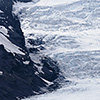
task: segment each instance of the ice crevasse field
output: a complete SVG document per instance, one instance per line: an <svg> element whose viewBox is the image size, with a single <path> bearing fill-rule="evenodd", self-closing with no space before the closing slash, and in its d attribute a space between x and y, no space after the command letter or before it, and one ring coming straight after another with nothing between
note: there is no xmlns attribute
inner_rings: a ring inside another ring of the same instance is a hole
<svg viewBox="0 0 100 100"><path fill-rule="evenodd" d="M13 13L18 15L19 18L21 23L21 27L24 33L27 48L33 47L34 48L38 48L40 52L40 56L42 54L41 53L46 55L59 62L61 72L62 72L66 79L71 81L71 83L64 82L62 87L59 89L53 92L35 96L28 98L23 99L26 100L100 100L100 0L32 0L34 1L28 3L24 3L18 2L14 4L13 9ZM40 42L34 43L34 45L30 44L29 40L38 41ZM37 55L36 54L34 59L32 52L29 56L33 59L39 60L36 59Z"/></svg>

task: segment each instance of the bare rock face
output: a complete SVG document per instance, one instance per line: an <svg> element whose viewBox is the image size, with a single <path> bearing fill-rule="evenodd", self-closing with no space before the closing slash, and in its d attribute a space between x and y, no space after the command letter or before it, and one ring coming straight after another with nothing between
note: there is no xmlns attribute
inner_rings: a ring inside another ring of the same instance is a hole
<svg viewBox="0 0 100 100"><path fill-rule="evenodd" d="M12 15L12 9L13 1L17 2L16 1L16 0L0 0L0 32L1 36L0 43L0 100L17 100L17 98L21 98L31 96L29 95L34 95L38 94L43 93L49 90L53 90L53 84L56 88L58 85L56 81L55 81L59 76L59 70L57 62L53 61L51 58L45 57L41 57L41 60L40 63L35 63L29 56L29 53L26 47L25 46L25 41L22 30L21 30L19 21L17 16ZM39 72L38 68L40 65L41 62L42 68L42 72L43 73ZM32 0L30 0L17 0L22 2L28 2ZM41 88L45 88L46 91L42 91L44 90ZM52 82L52 86L48 83ZM19 53L20 51L22 53ZM6 30L7 32L4 31ZM18 50L19 52L17 52ZM56 82L56 86L55 84ZM9 47L10 46L12 47Z"/></svg>

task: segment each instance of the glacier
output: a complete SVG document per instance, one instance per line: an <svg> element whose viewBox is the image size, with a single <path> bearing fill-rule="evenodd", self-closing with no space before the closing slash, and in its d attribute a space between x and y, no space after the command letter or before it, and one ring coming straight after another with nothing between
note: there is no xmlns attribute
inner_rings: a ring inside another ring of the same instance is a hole
<svg viewBox="0 0 100 100"><path fill-rule="evenodd" d="M100 0L66 0L68 1L62 0L54 0L56 1L50 0L41 0L34 3L34 1L33 2L27 3L27 4L19 2L15 3L13 7L13 13L17 15L18 15L19 19L20 19L21 27L24 33L25 38L26 46L30 51L30 55L31 59L35 59L32 54L35 50L37 47L36 53L34 56L37 58L35 62L38 62L39 56L41 57L41 54L45 54L55 60L59 62L60 67L60 71L62 72L65 77L65 80L61 88L51 93L46 93L42 95L39 95L28 98L23 99L26 100L77 100L99 100L100 96L99 94L100 92L100 39ZM66 80L70 80L71 82L72 83L67 83ZM41 68L37 70L41 71Z"/></svg>

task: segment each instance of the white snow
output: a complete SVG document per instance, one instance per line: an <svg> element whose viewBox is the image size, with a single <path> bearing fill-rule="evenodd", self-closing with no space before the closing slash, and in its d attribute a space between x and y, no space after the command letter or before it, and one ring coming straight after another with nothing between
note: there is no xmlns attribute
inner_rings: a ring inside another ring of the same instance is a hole
<svg viewBox="0 0 100 100"><path fill-rule="evenodd" d="M30 62L31 61L23 61L24 64L28 65Z"/></svg>
<svg viewBox="0 0 100 100"><path fill-rule="evenodd" d="M8 31L4 26L0 26L0 44L3 44L7 51L10 52L21 54L25 54L19 50L20 48L15 45L8 40L5 36L9 37L8 32ZM9 28L11 28L10 25ZM2 33L2 34L1 35L1 33Z"/></svg>
<svg viewBox="0 0 100 100"><path fill-rule="evenodd" d="M47 82L47 86L49 86L53 84L53 82L51 82L41 77L40 77L46 84Z"/></svg>
<svg viewBox="0 0 100 100"><path fill-rule="evenodd" d="M0 34L0 44L3 44L6 50L9 52L20 54L24 55L24 53L19 50L20 48L15 45L8 40L3 34Z"/></svg>
<svg viewBox="0 0 100 100"><path fill-rule="evenodd" d="M3 75L3 73L4 72L0 71L0 75Z"/></svg>
<svg viewBox="0 0 100 100"><path fill-rule="evenodd" d="M12 26L8 26L10 30L11 29L13 32L13 27Z"/></svg>
<svg viewBox="0 0 100 100"><path fill-rule="evenodd" d="M9 37L8 32L8 31L4 26L0 26L0 32L6 36Z"/></svg>
<svg viewBox="0 0 100 100"><path fill-rule="evenodd" d="M2 9L1 11L0 9L0 13L3 13Z"/></svg>

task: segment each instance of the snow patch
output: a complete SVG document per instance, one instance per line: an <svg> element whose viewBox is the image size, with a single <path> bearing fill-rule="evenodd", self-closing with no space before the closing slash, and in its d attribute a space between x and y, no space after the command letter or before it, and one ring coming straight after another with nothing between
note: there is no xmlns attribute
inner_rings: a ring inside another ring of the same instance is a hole
<svg viewBox="0 0 100 100"><path fill-rule="evenodd" d="M0 32L6 36L9 37L8 32L8 31L4 26L0 26Z"/></svg>
<svg viewBox="0 0 100 100"><path fill-rule="evenodd" d="M3 73L4 72L0 71L0 75L3 75Z"/></svg>
<svg viewBox="0 0 100 100"><path fill-rule="evenodd" d="M44 82L48 84L49 87L50 85L54 84L54 83L47 80L41 77L40 77Z"/></svg>
<svg viewBox="0 0 100 100"><path fill-rule="evenodd" d="M20 48L15 45L8 40L3 34L0 34L0 44L3 44L6 50L9 52L20 54L25 55L24 53L19 50Z"/></svg>
<svg viewBox="0 0 100 100"><path fill-rule="evenodd" d="M10 28L13 32L13 27L11 26L9 26L9 30Z"/></svg>
<svg viewBox="0 0 100 100"><path fill-rule="evenodd" d="M2 9L1 11L0 9L0 13L3 13Z"/></svg>
<svg viewBox="0 0 100 100"><path fill-rule="evenodd" d="M28 65L30 62L31 61L23 61L24 64Z"/></svg>

